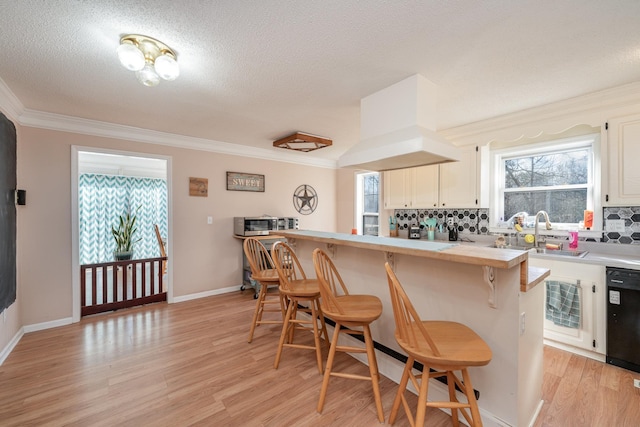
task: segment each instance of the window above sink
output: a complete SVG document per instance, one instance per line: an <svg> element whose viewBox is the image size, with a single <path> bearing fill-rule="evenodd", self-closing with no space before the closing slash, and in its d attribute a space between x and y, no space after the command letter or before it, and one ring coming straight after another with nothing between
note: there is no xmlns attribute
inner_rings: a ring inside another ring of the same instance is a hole
<svg viewBox="0 0 640 427"><path fill-rule="evenodd" d="M528 212L529 216L525 220L524 228L533 228L535 214L541 210L548 211L554 231L563 230L578 229L585 209L594 211L594 228L601 229L602 220L601 207L599 203L600 196L599 171L599 147L600 139L597 133L582 136L508 147L494 150L491 157L493 174L491 197L491 230L497 232L513 229L513 224L508 224L507 219L520 212Z"/></svg>

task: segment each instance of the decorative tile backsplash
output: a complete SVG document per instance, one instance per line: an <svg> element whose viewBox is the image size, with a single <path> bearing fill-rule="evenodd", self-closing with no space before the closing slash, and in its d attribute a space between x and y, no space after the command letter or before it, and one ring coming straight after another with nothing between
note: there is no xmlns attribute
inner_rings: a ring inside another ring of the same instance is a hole
<svg viewBox="0 0 640 427"><path fill-rule="evenodd" d="M447 218L452 217L460 234L489 234L489 209L403 209L394 211L399 230L407 230L411 224L417 224L429 218L436 218L438 225L443 224L444 231L446 228ZM616 244L631 244L640 245L640 206L633 207L603 207L603 217L604 221L623 219L625 223L625 232L603 232L602 242ZM563 233L556 238L566 238L566 233ZM598 241L598 239L586 238L585 241Z"/></svg>
<svg viewBox="0 0 640 427"><path fill-rule="evenodd" d="M442 224L444 230L446 230L447 219L451 217L458 228L459 234L488 234L489 230L489 209L402 209L394 211L399 230L407 230L410 225L417 224L430 218L436 218L438 226Z"/></svg>
<svg viewBox="0 0 640 427"><path fill-rule="evenodd" d="M624 232L604 232L603 235L602 242L622 244L640 244L640 207L636 206L637 207L605 207L603 215L604 220L616 220L620 219L624 220L625 224Z"/></svg>

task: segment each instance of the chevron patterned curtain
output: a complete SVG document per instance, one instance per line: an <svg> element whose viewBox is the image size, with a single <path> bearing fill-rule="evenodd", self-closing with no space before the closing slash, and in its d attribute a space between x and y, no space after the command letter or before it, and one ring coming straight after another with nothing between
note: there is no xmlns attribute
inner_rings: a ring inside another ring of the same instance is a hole
<svg viewBox="0 0 640 427"><path fill-rule="evenodd" d="M113 261L114 240L111 233L111 226L116 225L119 215L130 207L132 212L139 207L137 223L137 237L143 239L134 245L134 259L141 259L161 256L153 225L158 224L162 236L166 238L168 226L167 213L167 185L165 180L160 179L90 174L82 174L79 178L79 206L80 242L79 246L80 264L87 264Z"/></svg>

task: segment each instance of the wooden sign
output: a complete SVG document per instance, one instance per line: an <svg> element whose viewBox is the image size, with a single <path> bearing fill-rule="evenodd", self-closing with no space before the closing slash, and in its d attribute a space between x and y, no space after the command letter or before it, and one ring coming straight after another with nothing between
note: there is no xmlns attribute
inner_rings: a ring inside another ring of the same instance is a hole
<svg viewBox="0 0 640 427"><path fill-rule="evenodd" d="M189 195L199 197L208 197L208 179L204 178L200 178L190 177L189 180Z"/></svg>
<svg viewBox="0 0 640 427"><path fill-rule="evenodd" d="M242 191L265 192L265 179L264 175L233 172L227 172L227 191Z"/></svg>

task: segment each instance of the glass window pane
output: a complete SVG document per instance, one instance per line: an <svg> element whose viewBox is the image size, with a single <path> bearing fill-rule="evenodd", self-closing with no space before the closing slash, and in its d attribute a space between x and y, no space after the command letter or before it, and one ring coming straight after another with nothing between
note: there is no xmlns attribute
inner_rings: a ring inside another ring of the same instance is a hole
<svg viewBox="0 0 640 427"><path fill-rule="evenodd" d="M363 235L378 235L378 215L363 215Z"/></svg>
<svg viewBox="0 0 640 427"><path fill-rule="evenodd" d="M378 205L379 185L379 174L375 173L376 174L368 174L363 177L363 206L364 212L369 213L377 213L379 204Z"/></svg>
<svg viewBox="0 0 640 427"><path fill-rule="evenodd" d="M533 216L540 210L544 210L548 212L551 223L577 223L583 219L583 215L587 205L587 188L584 189L559 190L541 191L528 191L504 193L504 218L509 218L513 215L518 212L524 211Z"/></svg>
<svg viewBox="0 0 640 427"><path fill-rule="evenodd" d="M523 188L530 187L582 184L588 183L588 171L589 149L582 149L570 151L528 156L505 160L505 188Z"/></svg>

